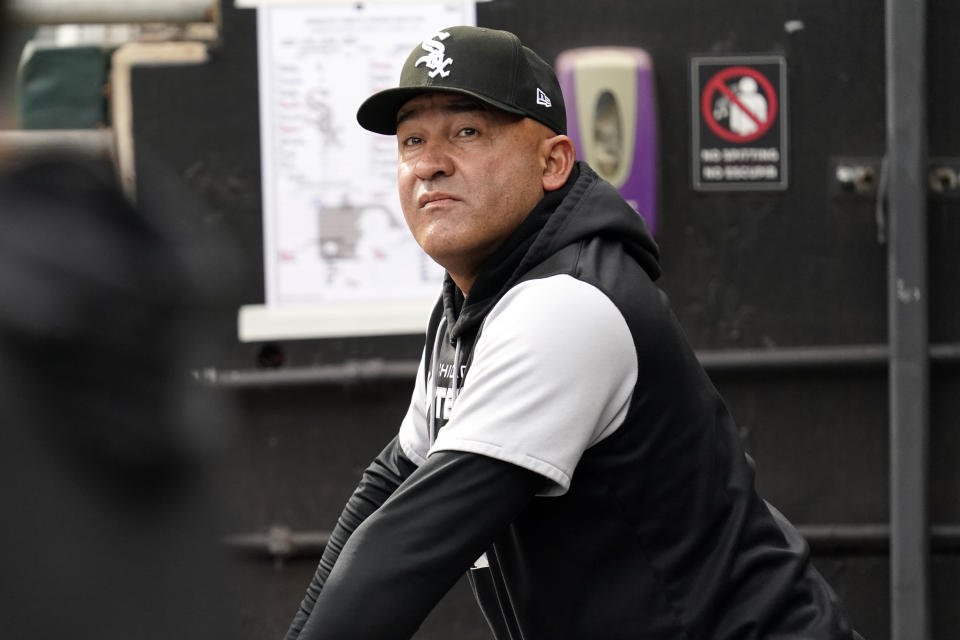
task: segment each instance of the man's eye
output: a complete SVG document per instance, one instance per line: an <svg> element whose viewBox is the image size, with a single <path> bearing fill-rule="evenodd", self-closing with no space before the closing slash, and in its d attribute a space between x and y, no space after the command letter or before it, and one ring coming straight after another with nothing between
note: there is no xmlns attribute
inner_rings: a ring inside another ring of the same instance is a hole
<svg viewBox="0 0 960 640"><path fill-rule="evenodd" d="M479 134L478 130L472 127L465 127L460 130L460 135L466 137L471 137Z"/></svg>
<svg viewBox="0 0 960 640"><path fill-rule="evenodd" d="M422 143L422 139L412 136L403 140L403 146L408 147L415 146Z"/></svg>

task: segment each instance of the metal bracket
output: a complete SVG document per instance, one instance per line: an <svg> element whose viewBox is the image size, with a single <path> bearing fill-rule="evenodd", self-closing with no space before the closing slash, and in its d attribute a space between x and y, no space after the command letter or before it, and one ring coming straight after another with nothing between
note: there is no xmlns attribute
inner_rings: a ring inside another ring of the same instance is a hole
<svg viewBox="0 0 960 640"><path fill-rule="evenodd" d="M112 54L111 83L112 98L111 105L111 115L117 148L117 160L120 178L124 192L131 201L135 201L136 191L133 128L133 105L131 79L132 67L139 65L173 65L200 64L209 61L208 49L206 43L182 41L184 42L131 42L120 47Z"/></svg>

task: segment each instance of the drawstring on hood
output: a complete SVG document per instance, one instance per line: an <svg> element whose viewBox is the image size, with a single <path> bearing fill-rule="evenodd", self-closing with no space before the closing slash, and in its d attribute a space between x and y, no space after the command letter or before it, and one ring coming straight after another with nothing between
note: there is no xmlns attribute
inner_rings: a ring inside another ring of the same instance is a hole
<svg viewBox="0 0 960 640"><path fill-rule="evenodd" d="M447 317L441 317L434 342L431 359L429 373L429 385L427 399L427 410L429 413L428 425L429 423L429 441L431 445L436 440L437 430L435 425L436 417L435 405L438 386L438 363L440 348L440 342L445 332L447 324Z"/></svg>
<svg viewBox="0 0 960 640"><path fill-rule="evenodd" d="M438 381L439 373L438 368L439 356L442 344L442 337L446 334L447 321L446 317L442 317L435 337L430 366L427 409L429 413L428 423L429 427L429 441L431 445L436 439L437 432L436 421L436 399L438 388ZM455 342L455 347L450 391L447 401L454 402L459 394L459 372L462 347L462 340L458 338Z"/></svg>
<svg viewBox="0 0 960 640"><path fill-rule="evenodd" d="M456 341L453 363L451 401L455 401L455 400L459 393L458 382L460 361L462 342L461 338L457 338Z"/></svg>

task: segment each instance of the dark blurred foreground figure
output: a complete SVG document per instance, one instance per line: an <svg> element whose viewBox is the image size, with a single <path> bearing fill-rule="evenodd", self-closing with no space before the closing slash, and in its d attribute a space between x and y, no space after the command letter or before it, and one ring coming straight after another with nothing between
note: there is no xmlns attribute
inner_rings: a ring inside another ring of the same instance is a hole
<svg viewBox="0 0 960 640"><path fill-rule="evenodd" d="M232 564L223 555L222 496L212 470L232 416L227 398L201 389L188 379L198 349L205 354L203 308L226 277L214 284L203 273L230 271L227 261L205 270L198 254L225 254L171 220L191 206L170 176L164 177L164 198L153 198L154 213L131 207L122 196L110 162L64 156L12 157L0 146L0 508L0 635L6 640L201 640L237 638L235 605L231 602ZM4 0L0 0L0 52L5 34Z"/></svg>
<svg viewBox="0 0 960 640"><path fill-rule="evenodd" d="M2 172L0 182L0 405L3 526L0 530L3 576L0 582L0 624L4 638L71 638L83 640L233 638L225 611L227 576L220 543L219 501L205 468L218 440L209 398L191 384L183 352L193 340L191 318L194 287L183 259L164 236L121 197L108 166L59 158L40 160Z"/></svg>
<svg viewBox="0 0 960 640"><path fill-rule="evenodd" d="M409 227L421 247L448 272L431 320L411 403L397 436L368 468L339 520L312 582L287 634L287 640L407 639L461 574L465 572L497 640L787 640L850 640L855 637L832 591L810 564L808 547L794 528L755 492L753 472L734 423L654 282L660 273L659 252L641 217L585 163L577 162L566 129L563 97L553 70L511 33L471 27L452 27L429 35L405 60L399 87L376 93L359 107L358 121L372 132L397 136L400 201Z"/></svg>

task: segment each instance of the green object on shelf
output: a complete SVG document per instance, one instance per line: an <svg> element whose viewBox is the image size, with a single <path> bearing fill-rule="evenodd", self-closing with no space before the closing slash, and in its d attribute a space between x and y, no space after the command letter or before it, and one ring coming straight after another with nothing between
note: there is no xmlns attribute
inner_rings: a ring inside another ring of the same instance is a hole
<svg viewBox="0 0 960 640"><path fill-rule="evenodd" d="M109 50L96 46L54 47L29 44L25 50L18 77L20 125L22 129L85 129L110 125L105 91L109 70Z"/></svg>

